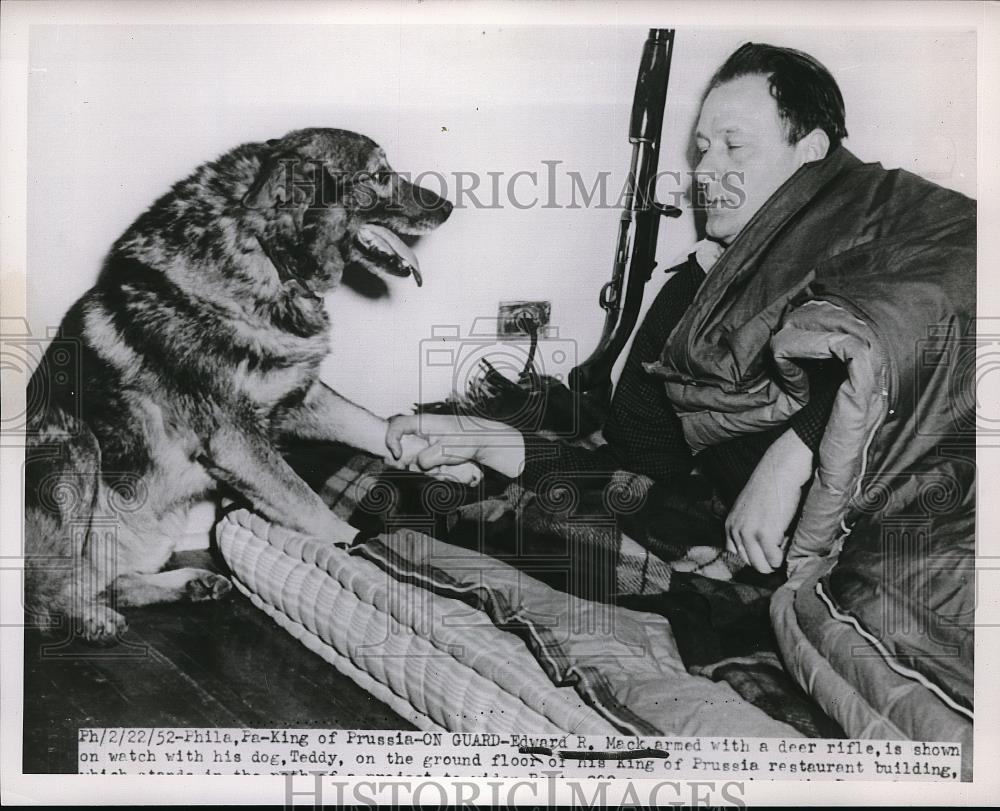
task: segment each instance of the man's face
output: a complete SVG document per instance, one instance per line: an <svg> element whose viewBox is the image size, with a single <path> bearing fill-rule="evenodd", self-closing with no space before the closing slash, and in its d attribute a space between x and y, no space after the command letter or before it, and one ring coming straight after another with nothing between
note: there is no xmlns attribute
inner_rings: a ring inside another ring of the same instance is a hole
<svg viewBox="0 0 1000 811"><path fill-rule="evenodd" d="M777 104L770 93L767 77L762 75L748 75L725 83L712 90L704 100L696 131L696 141L701 157L696 170L703 187L700 201L708 206L706 229L707 235L725 244L731 242L756 212L804 161L795 145L789 144L784 123L779 116Z"/></svg>

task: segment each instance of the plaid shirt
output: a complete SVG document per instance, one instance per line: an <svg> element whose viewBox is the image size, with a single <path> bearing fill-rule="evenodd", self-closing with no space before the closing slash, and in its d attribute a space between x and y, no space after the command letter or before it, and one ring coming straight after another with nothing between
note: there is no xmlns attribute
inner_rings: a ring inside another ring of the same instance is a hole
<svg viewBox="0 0 1000 811"><path fill-rule="evenodd" d="M662 287L637 331L617 385L603 433L607 444L592 450L546 439L536 434L525 433L525 466L520 480L531 489L546 475L609 475L616 470L631 470L665 483L683 483L696 463L684 437L680 423L661 381L646 372L642 363L658 360L670 333L693 301L705 275L692 253L686 262L669 270L677 273ZM724 500L734 500L770 444L786 429L780 428L741 437L704 450L697 458L698 466L717 487ZM788 422L807 446L816 452L838 389L845 375L837 362L818 362L806 366L810 379L810 402Z"/></svg>

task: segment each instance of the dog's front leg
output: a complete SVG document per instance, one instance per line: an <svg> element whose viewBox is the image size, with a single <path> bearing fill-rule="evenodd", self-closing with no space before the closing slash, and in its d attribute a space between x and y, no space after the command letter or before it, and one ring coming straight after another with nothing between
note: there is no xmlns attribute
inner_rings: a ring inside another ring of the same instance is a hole
<svg viewBox="0 0 1000 811"><path fill-rule="evenodd" d="M416 455L428 445L422 437L411 435L402 438L403 455L400 460L394 459L386 444L387 421L343 397L318 380L299 405L285 409L275 416L272 424L277 435L315 441L334 441L343 443L380 457L391 467L419 470L415 463ZM424 471L438 478L470 485L480 482L482 472L475 463L465 463L440 468L434 471Z"/></svg>
<svg viewBox="0 0 1000 811"><path fill-rule="evenodd" d="M274 416L273 426L278 435L307 440L340 442L381 457L388 456L385 441L387 421L362 407L341 396L321 381L316 381L300 404L284 409Z"/></svg>
<svg viewBox="0 0 1000 811"><path fill-rule="evenodd" d="M208 441L208 451L201 462L215 478L227 484L251 502L257 510L271 520L306 534L338 543L350 544L359 532L331 512L319 496L297 475L266 438L231 427L222 427Z"/></svg>

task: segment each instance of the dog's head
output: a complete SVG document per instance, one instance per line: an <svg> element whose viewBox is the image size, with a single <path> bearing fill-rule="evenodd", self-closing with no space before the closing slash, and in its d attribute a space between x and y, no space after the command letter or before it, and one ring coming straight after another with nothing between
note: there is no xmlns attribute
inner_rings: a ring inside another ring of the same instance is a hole
<svg viewBox="0 0 1000 811"><path fill-rule="evenodd" d="M347 264L355 264L378 276L413 277L419 286L422 280L416 255L401 237L427 233L446 221L453 204L429 190L412 184L392 170L381 147L363 135L341 130L316 128L295 131L262 145L257 169L240 201L254 221L257 238L284 283L301 285L304 293L319 297L338 283Z"/></svg>

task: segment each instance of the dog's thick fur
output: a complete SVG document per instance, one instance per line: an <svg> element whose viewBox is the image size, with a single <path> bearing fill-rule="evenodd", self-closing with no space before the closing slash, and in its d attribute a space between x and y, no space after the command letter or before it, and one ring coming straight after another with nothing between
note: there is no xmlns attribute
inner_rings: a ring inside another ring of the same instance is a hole
<svg viewBox="0 0 1000 811"><path fill-rule="evenodd" d="M328 350L328 317L321 297L338 283L346 265L384 273L358 238L358 230L376 223L399 234L422 234L440 225L452 211L449 202L392 174L382 149L365 136L334 129L307 129L264 143L246 144L197 169L139 217L112 248L97 284L72 307L29 385L29 443L26 466L26 602L29 622L52 626L65 617L89 641L113 642L127 627L117 608L181 599L215 599L230 590L225 577L195 568L161 572L184 526L188 506L220 484L239 495L271 520L332 541L350 541L357 531L333 515L283 460L276 447L283 437L339 441L384 454L384 421L339 397L318 380L318 369ZM66 358L75 359L78 375L65 376Z"/></svg>

